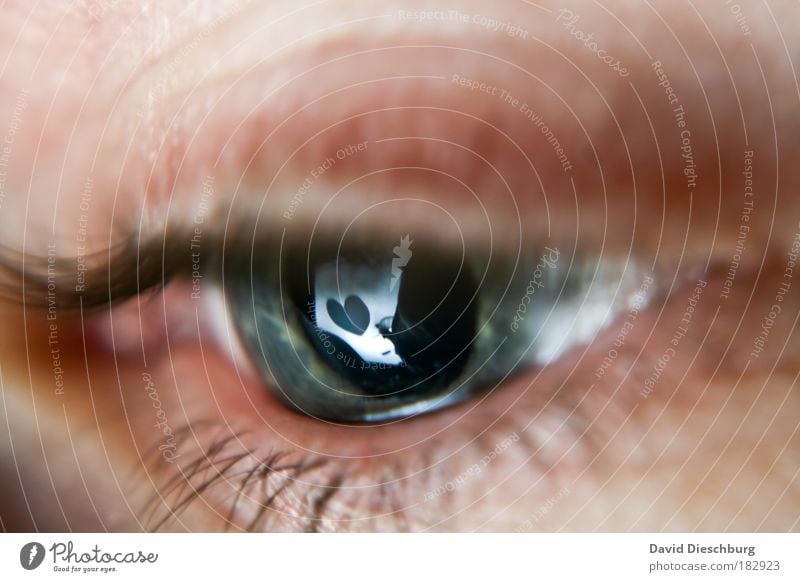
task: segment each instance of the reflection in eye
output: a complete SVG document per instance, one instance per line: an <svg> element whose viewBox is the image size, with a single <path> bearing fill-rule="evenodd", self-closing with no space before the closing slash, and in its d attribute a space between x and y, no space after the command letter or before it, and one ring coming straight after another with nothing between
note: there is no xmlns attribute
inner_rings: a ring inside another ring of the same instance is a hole
<svg viewBox="0 0 800 582"><path fill-rule="evenodd" d="M504 380L532 365L545 363L576 342L588 341L625 301L629 279L621 268L611 270L596 258L586 258L582 264L564 265L559 250L547 247L524 253L518 260L499 251L493 254L462 247L455 251L429 237L408 235L416 226L409 223L407 232L393 228L378 238L319 236L310 241L294 240L256 246L260 253L233 255L226 276L229 303L247 351L265 377L265 382L288 406L313 417L339 422L380 422L429 412L461 402L470 396L499 386Z"/></svg>

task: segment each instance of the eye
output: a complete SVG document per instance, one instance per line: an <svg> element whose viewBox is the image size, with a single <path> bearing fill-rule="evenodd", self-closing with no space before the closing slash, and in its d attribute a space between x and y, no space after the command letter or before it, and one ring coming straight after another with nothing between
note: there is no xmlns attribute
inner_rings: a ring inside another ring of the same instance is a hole
<svg viewBox="0 0 800 582"><path fill-rule="evenodd" d="M551 359L572 343L588 340L612 314L627 292L621 269L611 276L601 261L565 264L560 250L544 244L522 252L487 251L487 244L476 247L442 242L459 238L421 232L411 220L380 230L358 228L373 217L368 213L343 233L323 231L315 236L263 240L256 231L249 253L231 253L225 280L228 303L249 356L264 376L264 383L289 407L310 416L335 422L382 422L434 411L496 387L515 373Z"/></svg>

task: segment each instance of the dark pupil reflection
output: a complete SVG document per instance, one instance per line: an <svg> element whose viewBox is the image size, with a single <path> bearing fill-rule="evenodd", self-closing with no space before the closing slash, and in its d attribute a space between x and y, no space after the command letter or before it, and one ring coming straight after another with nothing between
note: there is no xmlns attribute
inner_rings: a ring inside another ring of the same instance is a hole
<svg viewBox="0 0 800 582"><path fill-rule="evenodd" d="M418 399L449 387L461 373L469 358L476 331L476 283L458 260L437 259L431 249L411 249L412 241L404 237L399 245L376 251L316 257L299 278L295 269L292 295L309 339L323 360L346 380L369 396L397 396Z"/></svg>

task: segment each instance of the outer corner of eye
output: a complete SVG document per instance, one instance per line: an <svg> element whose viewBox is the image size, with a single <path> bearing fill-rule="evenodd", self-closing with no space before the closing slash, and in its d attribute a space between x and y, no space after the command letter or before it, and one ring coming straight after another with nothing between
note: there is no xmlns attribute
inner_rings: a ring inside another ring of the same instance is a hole
<svg viewBox="0 0 800 582"><path fill-rule="evenodd" d="M461 402L478 393L498 386L505 378L554 356L568 344L581 306L586 303L585 291L591 271L565 268L552 248L539 249L521 262L482 253L452 252L419 240L411 248L401 236L396 240L380 238L352 245L339 245L328 240L251 255L227 266L228 304L246 352L271 391L289 407L308 416L333 422L379 423L432 412Z"/></svg>

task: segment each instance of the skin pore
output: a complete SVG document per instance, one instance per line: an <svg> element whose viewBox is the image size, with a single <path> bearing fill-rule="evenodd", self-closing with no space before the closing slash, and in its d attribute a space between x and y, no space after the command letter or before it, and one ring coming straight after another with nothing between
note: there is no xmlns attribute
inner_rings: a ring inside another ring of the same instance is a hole
<svg viewBox="0 0 800 582"><path fill-rule="evenodd" d="M630 311L546 366L532 367L482 396L437 413L379 426L342 426L297 415L272 396L242 351L214 279L203 280L195 301L189 252L166 287L92 310L20 304L19 278L8 277L8 300L0 303L0 426L0 516L5 530L532 531L796 531L800 517L798 403L800 284L791 263L800 225L798 149L798 6L787 1L747 5L741 18L724 3L456 1L276 2L7 2L1 10L0 135L4 135L0 244L27 257L85 257L88 280L107 286L109 248L142 244L139 260L174 240L186 251L198 226L201 253L227 239L256 213L263 227L300 236L315 227L336 231L364 207L397 198L418 198L445 210L474 247L492 243L500 253L546 242L582 258L630 265L653 275L650 300L624 325ZM436 232L441 215L411 204L402 217L418 236ZM387 205L364 226L378 231L396 217ZM113 276L131 277L130 263L111 261ZM76 266L59 294L81 284ZM297 187L313 176L301 199Z"/></svg>

